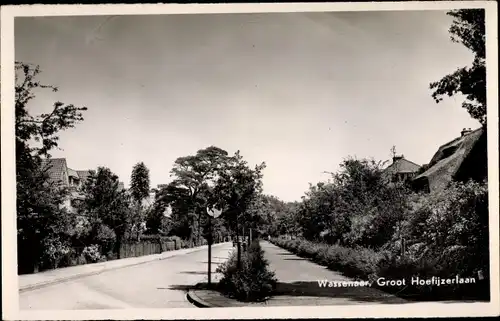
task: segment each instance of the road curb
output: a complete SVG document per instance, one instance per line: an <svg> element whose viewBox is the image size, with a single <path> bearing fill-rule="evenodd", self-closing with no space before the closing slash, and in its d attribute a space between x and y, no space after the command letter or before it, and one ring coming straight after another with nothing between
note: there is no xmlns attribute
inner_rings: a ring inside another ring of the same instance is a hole
<svg viewBox="0 0 500 321"><path fill-rule="evenodd" d="M150 259L146 259L143 261L126 264L120 266L116 266L104 267L99 270L95 271L89 271L85 272L58 278L52 280L44 281L32 284L27 285L19 288L19 294L27 291L34 290L52 285L63 283L67 281L75 280L81 278L85 277L99 274L105 272L138 265L148 263L155 261L159 261L164 260L175 257L177 255L171 255L163 257L157 256L166 253L171 253L174 251L169 251L159 254L155 254L155 256ZM187 254L203 250L205 247L201 248L194 248L193 247L191 251L187 251L183 253L178 253L181 255ZM213 244L212 246L222 244L224 243ZM107 262L117 262L115 260Z"/></svg>
<svg viewBox="0 0 500 321"><path fill-rule="evenodd" d="M96 275L107 270L102 270L100 271L96 271L83 273L61 278L44 282L37 283L19 288L19 292L22 293L27 291L34 290L48 286L62 283L68 281L88 276Z"/></svg>
<svg viewBox="0 0 500 321"><path fill-rule="evenodd" d="M197 295L196 295L195 291L191 290L189 290L186 295L187 298L190 303L199 308L211 308L215 307L215 306L207 302L202 299Z"/></svg>

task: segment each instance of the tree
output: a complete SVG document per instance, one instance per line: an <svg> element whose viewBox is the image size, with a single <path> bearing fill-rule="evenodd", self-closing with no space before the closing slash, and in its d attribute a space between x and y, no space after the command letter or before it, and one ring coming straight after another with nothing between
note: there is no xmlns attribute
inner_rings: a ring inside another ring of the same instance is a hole
<svg viewBox="0 0 500 321"><path fill-rule="evenodd" d="M52 111L48 114L32 115L28 110L28 103L35 98L35 90L40 89L47 89L57 93L57 87L40 83L37 78L41 71L39 66L15 62L15 124L16 146L16 179L17 201L18 251L19 262L18 267L20 273L31 272L38 269L39 264L45 264L42 259L49 257L53 264L60 256L67 252L66 239L67 231L71 230L71 225L67 214L61 205L65 196L65 190L60 188L50 181L46 172L47 168L42 168L42 157L50 157L50 150L58 147L58 133L74 126L83 120L83 113L87 108L68 105L58 101L54 103ZM37 142L39 146L35 147L30 145L31 140ZM30 249L28 254L25 249Z"/></svg>
<svg viewBox="0 0 500 321"><path fill-rule="evenodd" d="M199 243L202 233L203 217L206 209L210 187L218 179L219 173L228 159L228 154L226 151L214 146L211 146L204 149L198 150L196 154L178 158L175 162L171 173L174 179L164 191L163 199L167 199L174 204L173 208L173 215L179 215L183 216L184 227L189 229L188 235L192 240L196 233Z"/></svg>
<svg viewBox="0 0 500 321"><path fill-rule="evenodd" d="M189 215L190 201L189 193L187 189L178 187L173 184L170 184L159 190L156 195L153 210L151 213L153 224L159 227L159 225L166 210L169 208L171 209L171 216L169 230L167 231L169 234L178 236L184 239L189 239L192 234L192 220Z"/></svg>
<svg viewBox="0 0 500 321"><path fill-rule="evenodd" d="M149 197L150 187L149 169L145 166L146 165L142 162L136 164L133 168L131 178L131 183L130 190L132 198L135 202L140 204L145 198Z"/></svg>
<svg viewBox="0 0 500 321"><path fill-rule="evenodd" d="M85 197L81 209L81 213L89 218L92 226L92 234L90 239L98 239L98 233L102 224L107 226L115 233L114 251L120 258L120 248L126 232L131 223L131 214L130 201L129 197L125 191L119 189L119 183L118 176L113 173L109 168L99 167L96 172L92 170L90 175L84 184L83 189L83 193ZM107 244L101 244L103 247Z"/></svg>
<svg viewBox="0 0 500 321"><path fill-rule="evenodd" d="M320 183L311 186L301 204L298 217L304 237L315 242L321 240L330 243L339 243L346 246L361 246L373 248L379 248L391 239L406 210L407 202L407 191L400 184L388 185L383 178L382 162L378 162L374 160L348 158L341 163L339 172L332 174L332 180L327 183Z"/></svg>
<svg viewBox="0 0 500 321"><path fill-rule="evenodd" d="M248 212L247 212L255 198L262 193L262 172L265 167L265 163L257 164L254 169L249 167L247 163L238 150L232 157L227 158L227 160L220 169L218 178L211 194L210 203L215 205L216 207L225 209L222 216L228 228L233 234L237 238L241 228L247 227L249 223ZM240 266L241 256L240 244L238 241L238 267Z"/></svg>
<svg viewBox="0 0 500 321"><path fill-rule="evenodd" d="M486 125L487 116L486 109L486 69L485 60L486 56L485 17L485 9L460 9L448 12L454 19L449 30L453 42L460 43L469 49L474 53L474 58L471 67L463 67L437 81L430 84L430 89L433 89L432 97L438 102L442 101L444 95L451 96L460 93L465 96L465 100L462 105L469 113L471 117L477 120L484 126Z"/></svg>
<svg viewBox="0 0 500 321"><path fill-rule="evenodd" d="M149 170L143 162L141 162L136 164L133 168L131 176L131 183L130 190L132 199L135 204L135 212L134 221L132 225L136 230L138 239L140 238L140 234L141 230L140 228L145 216L143 212L143 201L149 197L150 189L150 185Z"/></svg>
<svg viewBox="0 0 500 321"><path fill-rule="evenodd" d="M253 229L254 229L261 235L273 235L295 234L295 214L296 210L293 203L286 203L274 196L262 194L255 198L247 211L249 212L248 219Z"/></svg>

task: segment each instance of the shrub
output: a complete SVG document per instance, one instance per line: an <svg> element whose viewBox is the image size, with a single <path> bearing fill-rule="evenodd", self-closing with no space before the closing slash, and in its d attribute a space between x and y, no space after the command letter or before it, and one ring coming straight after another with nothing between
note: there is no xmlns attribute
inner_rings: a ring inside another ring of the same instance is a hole
<svg viewBox="0 0 500 321"><path fill-rule="evenodd" d="M44 249L40 262L41 269L52 269L60 267L60 263L66 261L68 257L72 255L72 248L58 237L44 239L44 243L43 241Z"/></svg>
<svg viewBox="0 0 500 321"><path fill-rule="evenodd" d="M488 201L488 187L486 182L481 183L470 181L466 183L453 182L445 189L439 192L428 195L424 194L415 199L413 203L413 209L403 226L402 233L407 243L407 248L404 259L400 257L400 244L395 238L387 248L393 252L393 258L383 261L377 274L384 276L407 278L414 276L438 276L448 278L456 276L477 278L480 270L487 279L489 272ZM470 285L438 287L412 287L410 295L425 294L429 296L453 298L457 299L466 296L472 296L482 299L489 296L488 280L480 282L474 286Z"/></svg>
<svg viewBox="0 0 500 321"><path fill-rule="evenodd" d="M299 256L309 258L322 265L327 266L330 270L342 271L346 276L365 280L373 277L377 272L377 268L380 261L384 255L373 250L361 248L353 249L336 245L316 244L310 241L298 239L287 241L279 238L277 239L271 239L273 243L286 249Z"/></svg>
<svg viewBox="0 0 500 321"><path fill-rule="evenodd" d="M185 243L180 237L176 236L170 236L166 239L168 239L168 241L175 242L175 250L180 250L178 249L184 248L185 244L183 243Z"/></svg>
<svg viewBox="0 0 500 321"><path fill-rule="evenodd" d="M84 248L82 254L85 258L87 262L94 263L98 262L102 260L102 256L100 252L99 247L96 245L91 245Z"/></svg>
<svg viewBox="0 0 500 321"><path fill-rule="evenodd" d="M218 284L218 288L223 294L241 301L254 302L264 300L272 294L276 287L277 281L273 272L269 271L267 261L264 257L264 253L258 241L255 240L246 252L241 253L241 264L239 270L237 267L237 254L234 250L229 259L222 265L218 267L217 272L222 273L222 278Z"/></svg>

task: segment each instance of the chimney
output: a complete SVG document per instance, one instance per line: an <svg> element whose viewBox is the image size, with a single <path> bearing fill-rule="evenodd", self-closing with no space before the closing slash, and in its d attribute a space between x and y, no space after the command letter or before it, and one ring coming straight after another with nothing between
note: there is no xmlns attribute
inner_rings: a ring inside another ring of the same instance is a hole
<svg viewBox="0 0 500 321"><path fill-rule="evenodd" d="M463 130L461 132L461 137L465 136L466 135L471 132L471 128L465 129L467 128L463 128Z"/></svg>
<svg viewBox="0 0 500 321"><path fill-rule="evenodd" d="M404 158L404 155L400 155L398 156L394 156L393 159L393 163L397 162L396 161Z"/></svg>

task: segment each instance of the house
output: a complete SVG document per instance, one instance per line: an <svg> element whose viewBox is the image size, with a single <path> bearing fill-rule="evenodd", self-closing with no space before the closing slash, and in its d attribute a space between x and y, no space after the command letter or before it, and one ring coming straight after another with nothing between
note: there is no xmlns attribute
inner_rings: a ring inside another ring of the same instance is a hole
<svg viewBox="0 0 500 321"><path fill-rule="evenodd" d="M421 166L415 163L404 158L404 154L399 156L394 156L392 164L387 167L384 171L383 175L388 181L393 183L396 182L405 182L409 181L415 177L420 170Z"/></svg>
<svg viewBox="0 0 500 321"><path fill-rule="evenodd" d="M481 181L487 178L487 136L485 128L480 128L473 130L464 128L461 132L460 136L441 146L432 158L424 172L415 177L412 184L418 191L432 192L442 190L452 181L460 181L464 182L470 179L477 181Z"/></svg>
<svg viewBox="0 0 500 321"><path fill-rule="evenodd" d="M85 181L91 174L90 170L73 170L67 166L67 162L65 158L51 158L42 160L42 168L46 169L47 173L49 176L49 181L55 183L64 188L68 188L69 192L69 196L62 206L66 207L72 213L75 209L75 204L84 198L81 190ZM118 186L124 188L121 181Z"/></svg>
<svg viewBox="0 0 500 321"><path fill-rule="evenodd" d="M42 159L42 167L46 170L49 177L49 181L54 183L69 190L69 195L67 199L63 202L63 207L67 208L70 212L74 211L74 206L75 202L79 200L83 197L79 190L82 183L80 177L76 171L68 167L67 163L65 158L52 158L48 159Z"/></svg>

